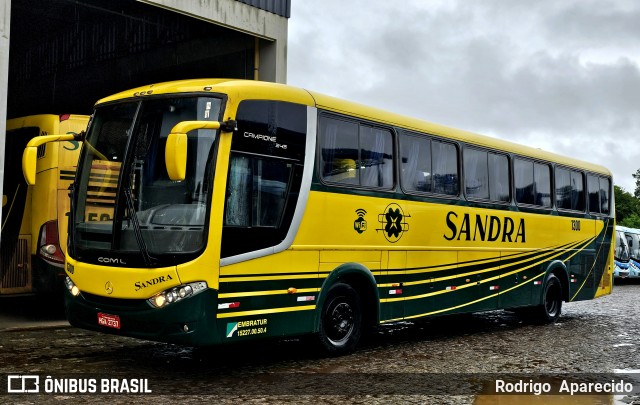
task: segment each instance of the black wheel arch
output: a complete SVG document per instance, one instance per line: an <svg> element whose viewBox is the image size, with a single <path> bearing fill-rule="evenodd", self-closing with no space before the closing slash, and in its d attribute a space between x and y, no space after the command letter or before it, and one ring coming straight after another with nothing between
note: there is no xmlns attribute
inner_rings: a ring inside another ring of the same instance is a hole
<svg viewBox="0 0 640 405"><path fill-rule="evenodd" d="M560 282L562 290L562 300L566 302L570 301L569 292L569 277L568 270L564 262L560 260L555 260L548 265L543 279L544 284L551 273L556 276ZM543 303L543 296L544 288L540 295L540 303Z"/></svg>
<svg viewBox="0 0 640 405"><path fill-rule="evenodd" d="M358 294L360 298L362 311L363 323L364 327L373 327L377 325L379 321L380 311L380 302L379 295L375 278L371 271L360 263L346 263L341 265L332 271L323 282L317 303L314 325L314 332L319 332L321 313L331 286L337 283L343 283L352 287Z"/></svg>

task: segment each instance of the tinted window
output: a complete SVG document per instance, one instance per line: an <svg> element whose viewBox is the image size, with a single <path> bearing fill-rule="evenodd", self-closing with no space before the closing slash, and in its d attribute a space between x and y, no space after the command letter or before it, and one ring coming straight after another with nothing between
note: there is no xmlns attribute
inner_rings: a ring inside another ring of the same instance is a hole
<svg viewBox="0 0 640 405"><path fill-rule="evenodd" d="M600 190L600 212L603 214L610 214L610 180L605 178L599 178Z"/></svg>
<svg viewBox="0 0 640 405"><path fill-rule="evenodd" d="M431 139L424 137L402 135L400 138L401 160L401 184L403 189L407 191L432 192L431 148Z"/></svg>
<svg viewBox="0 0 640 405"><path fill-rule="evenodd" d="M551 169L549 165L546 164L534 163L534 174L535 196L535 204L545 207L552 207L551 198Z"/></svg>
<svg viewBox="0 0 640 405"><path fill-rule="evenodd" d="M230 161L228 188L225 215L225 226L260 227L279 227L286 201L288 184L291 177L291 171L293 166L290 162L237 155L233 154Z"/></svg>
<svg viewBox="0 0 640 405"><path fill-rule="evenodd" d="M555 174L556 196L556 204L559 209L564 209L580 211L584 211L585 205L583 173L563 168L557 168Z"/></svg>
<svg viewBox="0 0 640 405"><path fill-rule="evenodd" d="M510 198L509 165L508 156L490 153L489 155L490 200L499 201L508 202Z"/></svg>
<svg viewBox="0 0 640 405"><path fill-rule="evenodd" d="M360 181L360 185L368 187L374 187L390 189L393 185L393 149L391 133L387 130L361 125L360 128L360 157L359 161Z"/></svg>
<svg viewBox="0 0 640 405"><path fill-rule="evenodd" d="M587 178L588 184L589 206L589 212L599 213L600 209L600 192L599 177L592 175L588 175Z"/></svg>
<svg viewBox="0 0 640 405"><path fill-rule="evenodd" d="M284 240L290 227L300 191L305 156L307 106L290 103L261 100L250 100L241 102L236 116L238 129L233 135L229 163L220 256L224 258L275 246ZM347 147L346 140L343 144Z"/></svg>
<svg viewBox="0 0 640 405"><path fill-rule="evenodd" d="M458 160L457 149L454 144L434 140L427 137L405 133L400 137L401 169L402 177L401 182L403 189L407 191L428 192L449 195L458 195L459 191L458 178Z"/></svg>
<svg viewBox="0 0 640 405"><path fill-rule="evenodd" d="M546 207L551 207L551 169L549 165L530 161L522 159L515 159L514 164L514 173L516 189L516 201L521 204L528 204Z"/></svg>
<svg viewBox="0 0 640 405"><path fill-rule="evenodd" d="M488 158L488 152L474 149L466 148L464 151L464 164L465 186L465 192L469 198L489 199L489 181Z"/></svg>
<svg viewBox="0 0 640 405"><path fill-rule="evenodd" d="M516 201L520 204L534 204L535 200L533 162L520 159L515 159L514 164L514 172L516 192Z"/></svg>
<svg viewBox="0 0 640 405"><path fill-rule="evenodd" d="M329 182L358 185L360 183L359 178L359 172L356 168L358 157L359 148L358 133L358 124L353 122L322 117L320 121L320 139L321 151L320 162L323 179Z"/></svg>
<svg viewBox="0 0 640 405"><path fill-rule="evenodd" d="M432 144L433 189L434 193L450 195L459 195L458 178L458 162L457 149L454 144L442 142L434 140Z"/></svg>
<svg viewBox="0 0 640 405"><path fill-rule="evenodd" d="M355 122L325 117L320 119L320 143L321 147L320 160L322 178L329 182L379 188L390 189L393 185L393 138L390 131L365 125L360 125Z"/></svg>
<svg viewBox="0 0 640 405"><path fill-rule="evenodd" d="M571 174L571 186L572 190L571 205L572 209L580 211L584 211L586 206L585 200L584 185L584 174L580 172L572 171Z"/></svg>
<svg viewBox="0 0 640 405"><path fill-rule="evenodd" d="M468 197L473 198L488 199L494 201L500 201L504 202L509 201L510 196L509 187L509 174L508 157L485 151L468 148L464 151L465 175L465 190Z"/></svg>

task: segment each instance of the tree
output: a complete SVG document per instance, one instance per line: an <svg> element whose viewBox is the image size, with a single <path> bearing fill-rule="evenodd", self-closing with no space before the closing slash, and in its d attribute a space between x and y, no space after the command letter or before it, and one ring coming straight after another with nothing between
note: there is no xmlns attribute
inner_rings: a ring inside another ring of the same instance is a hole
<svg viewBox="0 0 640 405"><path fill-rule="evenodd" d="M640 198L640 169L638 169L635 174L632 174L633 178L635 179L636 185L634 195L636 198Z"/></svg>
<svg viewBox="0 0 640 405"><path fill-rule="evenodd" d="M617 221L617 225L618 225L636 229L640 229L640 216L636 213L634 213L629 216L628 216L622 221L618 223Z"/></svg>
<svg viewBox="0 0 640 405"><path fill-rule="evenodd" d="M622 225L625 220L633 215L640 217L640 200L615 184L614 189L614 193L616 213L616 223ZM630 227L637 228L634 226L628 226ZM636 192L640 191L637 188Z"/></svg>

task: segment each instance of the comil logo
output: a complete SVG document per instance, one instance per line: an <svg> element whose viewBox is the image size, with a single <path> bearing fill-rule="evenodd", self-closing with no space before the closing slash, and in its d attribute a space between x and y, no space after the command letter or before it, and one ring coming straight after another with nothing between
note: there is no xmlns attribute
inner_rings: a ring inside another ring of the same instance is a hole
<svg viewBox="0 0 640 405"><path fill-rule="evenodd" d="M98 257L98 262L108 264L117 264L126 265L126 262L123 260L118 258L108 257Z"/></svg>
<svg viewBox="0 0 640 405"><path fill-rule="evenodd" d="M7 393L40 393L40 388L39 383L40 383L38 375L9 375L7 383Z"/></svg>

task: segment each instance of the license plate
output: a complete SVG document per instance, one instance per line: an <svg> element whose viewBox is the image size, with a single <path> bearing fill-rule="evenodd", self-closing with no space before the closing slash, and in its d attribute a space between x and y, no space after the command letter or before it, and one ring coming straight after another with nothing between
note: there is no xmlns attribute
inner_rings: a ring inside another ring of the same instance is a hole
<svg viewBox="0 0 640 405"><path fill-rule="evenodd" d="M98 324L99 324L103 326L118 329L120 329L120 320L119 316L103 313L99 313L97 314L98 320Z"/></svg>

